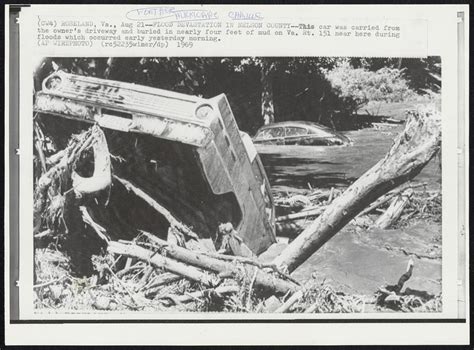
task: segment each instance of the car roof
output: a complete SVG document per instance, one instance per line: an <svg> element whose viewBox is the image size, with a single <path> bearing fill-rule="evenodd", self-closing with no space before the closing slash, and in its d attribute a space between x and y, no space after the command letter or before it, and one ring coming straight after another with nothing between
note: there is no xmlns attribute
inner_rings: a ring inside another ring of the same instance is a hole
<svg viewBox="0 0 474 350"><path fill-rule="evenodd" d="M274 123L267 125L261 127L258 131L260 131L272 128L279 127L310 127L314 127L325 130L326 131L333 132L331 129L323 125L308 121L286 121L284 122L280 122Z"/></svg>

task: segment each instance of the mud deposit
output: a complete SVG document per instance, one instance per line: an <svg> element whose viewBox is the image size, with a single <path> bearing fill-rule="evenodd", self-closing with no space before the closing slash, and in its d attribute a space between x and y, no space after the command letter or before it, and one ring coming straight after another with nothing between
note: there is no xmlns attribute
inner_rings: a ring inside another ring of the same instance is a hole
<svg viewBox="0 0 474 350"><path fill-rule="evenodd" d="M406 282L405 287L410 289L412 294L423 294L428 293L434 295L441 293L441 226L433 223L418 223L408 228L384 230L376 229L361 230L348 226L336 235L292 274L298 281L304 282L313 279L326 283L347 294L373 295L380 286L396 284L401 275L406 271L408 261L411 257L415 263L412 277ZM261 260L269 262L285 248L286 243L277 243L261 256Z"/></svg>
<svg viewBox="0 0 474 350"><path fill-rule="evenodd" d="M441 224L433 222L419 221L400 229L363 229L348 225L293 273L294 278L304 281L313 278L326 282L347 293L371 295L381 286L389 284L396 284L401 275L405 272L410 258L415 262L413 274L404 287L423 293L437 294L441 293ZM389 149L394 138L403 127L399 125L386 127L382 130L367 129L345 133L353 140L353 145L345 147L265 146L258 148L274 191L297 192L309 188L346 187L381 159ZM429 190L441 190L441 171L438 158L434 158L413 182L426 182ZM261 257L265 260L270 260L284 248L285 244L279 242Z"/></svg>
<svg viewBox="0 0 474 350"><path fill-rule="evenodd" d="M309 277L324 278L341 288L345 292L351 293L372 294L380 285L395 284L406 269L408 261L411 256L415 262L414 272L410 280L406 283L406 287L435 294L441 293L441 261L440 248L436 242L436 237L440 238L441 232L436 225L419 224L403 230L383 230L375 229L363 232L354 230L346 230L337 235L317 253L313 256L294 273L295 278L303 280Z"/></svg>

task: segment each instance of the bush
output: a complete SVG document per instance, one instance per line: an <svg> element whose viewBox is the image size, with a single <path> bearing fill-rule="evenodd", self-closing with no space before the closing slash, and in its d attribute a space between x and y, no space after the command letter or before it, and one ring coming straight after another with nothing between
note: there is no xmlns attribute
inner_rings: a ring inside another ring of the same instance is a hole
<svg viewBox="0 0 474 350"><path fill-rule="evenodd" d="M325 70L326 77L330 82L332 87L342 100L344 105L343 107L347 112L354 113L358 111L361 107L372 101L387 102L400 102L412 96L414 92L409 87L407 81L403 75L403 70L392 68L384 67L376 71L370 71L364 68L353 68L347 60L339 64L331 70Z"/></svg>

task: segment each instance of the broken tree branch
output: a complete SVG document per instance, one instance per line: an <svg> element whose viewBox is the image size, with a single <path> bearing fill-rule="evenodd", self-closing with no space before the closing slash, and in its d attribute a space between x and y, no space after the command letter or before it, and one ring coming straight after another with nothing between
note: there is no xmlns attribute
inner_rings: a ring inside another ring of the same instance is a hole
<svg viewBox="0 0 474 350"><path fill-rule="evenodd" d="M143 235L147 237L157 248L162 249L166 251L166 255L172 258L203 269L212 271L219 274L234 277L238 277L242 272L237 265L232 263L213 258L204 254L189 250L188 249L171 244L147 232L141 231ZM290 291L292 292L297 289L297 285L295 283L285 280L276 277L259 269L255 281L256 286L275 293L284 294ZM250 277L254 273L254 269L248 266L243 266L244 270Z"/></svg>
<svg viewBox="0 0 474 350"><path fill-rule="evenodd" d="M410 199L413 194L413 189L408 189L398 196L393 199L390 205L386 211L379 217L375 223L375 226L384 229L388 228L394 224L398 219L402 213L404 209L409 202Z"/></svg>
<svg viewBox="0 0 474 350"><path fill-rule="evenodd" d="M94 159L94 172L92 177L82 177L75 171L72 172L71 178L76 196L80 197L84 195L97 193L105 189L111 185L111 164L109 151L105 135L101 129L97 127L94 129L95 141L93 145Z"/></svg>
<svg viewBox="0 0 474 350"><path fill-rule="evenodd" d="M166 295L159 298L159 299L163 300L163 299L172 301L172 303L177 304L186 303L194 301L200 301L199 298L206 297L212 294L220 296L237 293L239 292L239 286L221 286L214 289L211 289L189 293L182 295Z"/></svg>
<svg viewBox="0 0 474 350"><path fill-rule="evenodd" d="M203 252L202 254L206 255L210 257L227 261L235 263L236 262L252 265L257 267L260 269L270 269L280 275L284 279L288 280L298 285L301 284L289 275L279 270L278 270L277 266L273 263L264 263L254 259L245 257L229 255L221 254L217 253Z"/></svg>
<svg viewBox="0 0 474 350"><path fill-rule="evenodd" d="M287 269L291 273L322 246L370 203L385 193L415 177L438 152L441 145L441 117L438 111L426 108L410 115L404 130L395 140L387 155L357 180L341 195L334 200L331 205L292 242L283 251L273 262L278 266Z"/></svg>
<svg viewBox="0 0 474 350"><path fill-rule="evenodd" d="M52 237L53 235L53 231L49 229L47 229L43 231L35 234L34 237L36 239L41 239L47 237Z"/></svg>
<svg viewBox="0 0 474 350"><path fill-rule="evenodd" d="M52 155L46 158L46 164L49 166L53 166L57 164L63 157L67 155L67 149L62 149L64 150L59 151Z"/></svg>
<svg viewBox="0 0 474 350"><path fill-rule="evenodd" d="M408 186L404 186L401 188L392 191L383 196L377 200L368 207L362 211L356 216L362 216L368 214L374 210L388 202L395 196L403 192L408 189L414 189L420 187L426 186L427 184L425 181L424 183L416 184L409 184Z"/></svg>
<svg viewBox="0 0 474 350"><path fill-rule="evenodd" d="M100 225L93 220L89 213L87 208L84 206L80 206L79 209L82 215L82 217L83 221L93 229L100 238L106 242L110 241L110 237L107 234L106 230Z"/></svg>
<svg viewBox="0 0 474 350"><path fill-rule="evenodd" d="M107 269L116 280L121 287L130 297L134 304L138 306L140 305L135 296L124 284L121 280L112 270L108 265L107 268Z"/></svg>
<svg viewBox="0 0 474 350"><path fill-rule="evenodd" d="M189 266L171 259L162 256L154 252L138 246L111 241L108 246L108 251L115 254L138 258L139 259L150 263L156 267L161 268L165 270L185 277L191 280L199 282L206 286L211 287L217 282L209 275L192 266Z"/></svg>
<svg viewBox="0 0 474 350"><path fill-rule="evenodd" d="M142 290L146 291L154 289L165 284L168 284L179 280L183 278L184 277L175 274L169 273L163 273L154 279L147 285L142 288ZM152 292L147 292L147 294L148 294Z"/></svg>
<svg viewBox="0 0 474 350"><path fill-rule="evenodd" d="M407 269L405 273L401 276L396 286L395 292L398 293L400 293L403 288L404 284L409 280L412 275L413 269L414 267L414 263L413 259L410 259L407 265Z"/></svg>
<svg viewBox="0 0 474 350"><path fill-rule="evenodd" d="M46 162L46 158L43 150L44 148L44 140L42 136L41 138L40 132L40 128L37 122L34 122L34 129L36 138L35 143L35 147L39 157L42 169L42 171L44 174L47 170Z"/></svg>
<svg viewBox="0 0 474 350"><path fill-rule="evenodd" d="M46 287L53 284L61 282L65 279L69 278L69 276L65 275L64 275L60 277L60 278L46 282L40 284L34 285L33 284L33 289L36 289Z"/></svg>
<svg viewBox="0 0 474 350"><path fill-rule="evenodd" d="M275 222L283 222L287 221L296 220L309 217L314 216L320 215L324 211L325 207L319 207L309 210L304 210L299 212L286 215L277 217Z"/></svg>
<svg viewBox="0 0 474 350"><path fill-rule="evenodd" d="M291 307L292 306L302 298L304 294L302 290L298 290L300 291L295 292L285 303L275 310L275 313L284 313L288 311Z"/></svg>
<svg viewBox="0 0 474 350"><path fill-rule="evenodd" d="M251 258L236 256L217 253L203 252L202 254L206 255L213 258L219 259L230 262L238 262L251 265L256 266L262 269L265 268L271 268L273 271L275 267L277 266L272 263L263 263L258 261Z"/></svg>
<svg viewBox="0 0 474 350"><path fill-rule="evenodd" d="M143 269L144 267L142 262L140 262L132 266L126 267L121 270L120 270L115 274L120 278L121 278L130 272L139 269Z"/></svg>
<svg viewBox="0 0 474 350"><path fill-rule="evenodd" d="M132 192L143 200L155 210L163 216L169 222L171 226L177 229L183 233L187 236L195 239L199 238L196 233L192 232L187 226L183 224L173 216L171 212L161 205L144 191L137 187L127 180L121 178L116 175L112 176L123 185L127 190Z"/></svg>

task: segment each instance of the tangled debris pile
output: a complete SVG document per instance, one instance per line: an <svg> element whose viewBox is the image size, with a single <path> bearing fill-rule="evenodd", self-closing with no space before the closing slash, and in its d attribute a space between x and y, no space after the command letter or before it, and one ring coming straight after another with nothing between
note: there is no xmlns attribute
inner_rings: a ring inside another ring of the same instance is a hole
<svg viewBox="0 0 474 350"><path fill-rule="evenodd" d="M97 308L114 308L115 303L138 309L151 303L140 302L140 298L164 301L160 304L183 304L209 295L216 300L224 295L240 293L241 289L256 290L259 295L277 294L283 295L296 289L297 282L274 266L265 265L252 258L243 258L245 246L236 234L230 223L223 224L220 228L222 235L218 252L185 225L178 220L164 207L140 188L112 173L113 156L109 154L103 131L96 124L89 129L73 136L65 149L49 156L39 142L37 149L42 151L44 164L35 185L35 226L37 283L35 289L42 304L47 297L56 302L62 297L76 298L77 296L62 295L60 285L79 286L86 280L88 294L91 288L102 292L91 297L91 305ZM109 220L96 221L97 214L95 209L99 201L110 207L112 184L121 184L128 193L138 197L168 222L168 240L163 240L153 234L134 228L139 233L124 237L115 233ZM43 262L49 255L48 250L41 253L41 247L54 247L58 251L64 252L68 259L49 263ZM125 297L120 303L116 300L121 293L105 303L104 290L120 291ZM49 282L43 283L43 272L47 272ZM175 293L184 290L192 294L179 295ZM142 293L141 297L135 296L138 292ZM95 278L82 276L91 276L91 271ZM163 295L163 290L170 290ZM247 298L252 298L249 291Z"/></svg>
<svg viewBox="0 0 474 350"><path fill-rule="evenodd" d="M425 307L424 302L416 303L401 295L401 289L390 290L387 298L364 298L337 293L326 285L308 282L303 285L292 277L291 273L348 223L387 205L387 209L374 223L380 227L390 227L403 215L410 215L405 210L413 195L413 185L398 187L415 177L440 149L440 114L430 110L414 114L385 157L345 190L314 191L307 196L275 199L286 212L276 220L279 225L299 219L309 219L302 232L271 263L262 263L244 242L234 227L237 217L220 215L227 209L215 196L204 196L196 201L185 201L162 180L187 174L174 184L182 196L192 197L196 168L184 167L176 170L173 164L157 165L162 159L150 158L150 154L167 152L174 148L150 134L140 140L121 130L109 129L111 120L129 119L101 113L97 118L105 118L107 133L96 123L86 130L81 122L58 134L53 142L43 128L41 118L35 117L35 189L34 198L35 275L36 307L111 310L160 310L173 309L205 311L274 312L351 312L364 311L365 305L378 303L382 308L396 294L399 306L409 303L412 309ZM200 229L187 225L175 216L176 209L181 209L181 213L199 218ZM180 156L185 166L195 160L185 146L163 160ZM207 220L219 224L216 232L206 232ZM67 99L56 97L64 113L69 112ZM116 156L109 151L109 140L114 140L113 152L121 152ZM269 199L260 206L266 214ZM50 126L54 131L56 120L50 119ZM264 232L249 232L259 238ZM158 168L166 171L157 177ZM190 202L201 206L197 211ZM263 219L253 223L261 226ZM247 160L248 154L243 153L242 158ZM253 172L248 178L254 180Z"/></svg>
<svg viewBox="0 0 474 350"><path fill-rule="evenodd" d="M440 299L433 296L422 298L387 290L377 291L375 297L346 295L335 291L330 286L312 281L302 285L274 264L264 264L254 258L235 256L231 245L240 243L230 235L219 253L213 250L190 229L181 223L168 211L139 188L106 170L114 157L108 154L104 135L98 126L93 127L72 137L67 147L63 150L40 158L45 170L36 182L35 195L35 291L37 308L81 310L87 309L106 310L130 310L153 311L161 310L255 312L363 312L369 304L391 309L396 308L403 311L436 310ZM93 201L101 200L107 202L110 197L110 185L115 179L131 192L140 197L167 219L170 225L168 242L144 231L130 240L116 239L109 228L95 222L93 213L87 206ZM322 210L341 194L340 190L332 189L327 191L315 190L305 196L276 197L277 204L288 211L301 210L279 218L278 222L291 221L290 215L314 215L315 210ZM101 181L88 186L82 176L88 171L100 177ZM95 170L87 169L87 158L94 154ZM93 274L85 276L81 268L84 264L92 266ZM390 199L406 189L404 188L385 195ZM230 234L233 230L230 224L224 226ZM375 203L389 203L385 198ZM372 205L367 213L379 207Z"/></svg>
<svg viewBox="0 0 474 350"><path fill-rule="evenodd" d="M422 292L408 288L407 287L403 293L402 291L404 284L411 278L414 266L414 262L411 258L408 263L407 270L400 278L396 285L388 285L384 287L380 287L376 293L376 305L382 308L386 308L398 311L411 312L416 311L420 312L441 311L441 295L432 295L426 292Z"/></svg>
<svg viewBox="0 0 474 350"><path fill-rule="evenodd" d="M81 311L79 310L160 312L183 311L204 312L208 311L265 313L274 312L309 313L351 313L381 311L426 312L441 312L441 295L418 295L407 287L404 292L389 291L391 286L382 287L373 295L350 295L337 291L331 286L315 279L303 284L300 293L294 293L292 299L289 293L280 297L272 296L268 298L258 293L255 288L254 276L244 273L239 284L227 278L219 286L207 287L202 284L151 266L144 261L129 261L128 266L121 269L116 268L125 257L116 258L111 254L92 256L96 273L89 277L73 277L68 258L51 245L47 248L37 248L35 256L37 283L34 287L36 309Z"/></svg>
<svg viewBox="0 0 474 350"><path fill-rule="evenodd" d="M440 190L427 190L427 183L409 183L384 195L361 212L352 220L351 224L366 229L371 227L390 228L396 228L408 226L417 221L426 220L439 223L441 219L441 211L442 207L441 194ZM304 228L308 221L313 220L321 214L329 204L342 193L342 189L333 187L329 189L310 189L296 194L285 192L278 192L274 194L276 211L279 215L276 219L279 234L291 237L295 236Z"/></svg>

